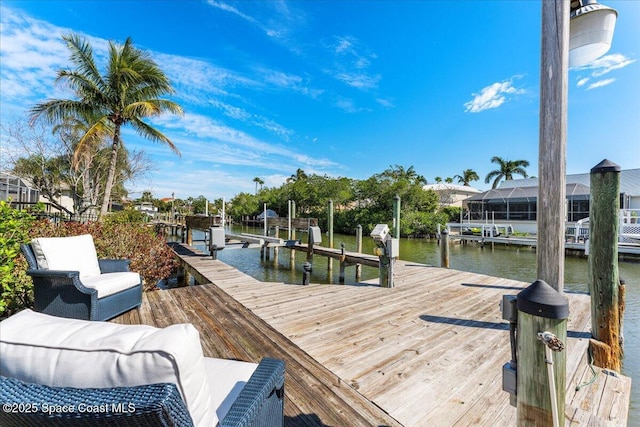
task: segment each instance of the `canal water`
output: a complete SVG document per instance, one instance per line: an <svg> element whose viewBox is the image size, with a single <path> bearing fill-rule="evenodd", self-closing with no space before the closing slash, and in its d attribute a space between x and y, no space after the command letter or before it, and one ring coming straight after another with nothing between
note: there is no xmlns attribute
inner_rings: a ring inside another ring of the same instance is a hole
<svg viewBox="0 0 640 427"><path fill-rule="evenodd" d="M536 279L537 261L535 251L530 248L496 245L493 249L489 244L483 248L476 244L463 245L452 243L450 247L450 268L517 280L530 283ZM619 262L619 276L626 281L626 308L624 321L625 355L623 363L623 374L633 378L629 426L640 426L640 262ZM260 249L229 249L218 252L218 259L261 281L300 284L302 280L302 266L306 261L306 253L297 252L295 263L290 263L290 253L288 249L280 249L278 259L260 260ZM416 239L400 239L400 259L432 265L440 266L440 252L436 240ZM588 292L587 279L588 264L586 258L566 257L565 262L565 290L572 291ZM339 262L334 259L332 272L328 273L326 257L315 256L313 262L312 283L338 283ZM347 251L356 251L355 237L335 234L333 247L339 248L343 242ZM374 279L378 277L378 269L362 266L362 280ZM372 238L364 237L362 253L373 254L374 246ZM345 278L347 284L355 283L355 267L347 267ZM205 243L196 239L202 239L204 235L194 232L194 246L206 251ZM233 228L234 233L241 232L259 234L263 234L262 229L250 229ZM328 246L328 236L323 236L322 246ZM301 233L298 238L306 241L306 233ZM283 232L280 237L287 238Z"/></svg>

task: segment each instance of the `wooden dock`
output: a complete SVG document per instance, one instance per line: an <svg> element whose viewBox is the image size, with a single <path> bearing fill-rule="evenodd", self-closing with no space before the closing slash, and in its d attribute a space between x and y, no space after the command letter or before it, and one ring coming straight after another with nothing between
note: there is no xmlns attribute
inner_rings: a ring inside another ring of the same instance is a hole
<svg viewBox="0 0 640 427"><path fill-rule="evenodd" d="M535 237L498 236L494 237L476 235L450 234L449 237L451 241L458 241L462 243L473 242L483 245L491 245L500 244L510 246L522 246L534 248L538 245ZM625 259L636 260L640 258L640 244L636 243L621 243L618 244L618 252L621 259ZM568 241L564 243L566 255L574 255L579 254L585 257L585 242Z"/></svg>
<svg viewBox="0 0 640 427"><path fill-rule="evenodd" d="M143 323L162 327L174 323L191 322L200 330L205 355L254 361L266 356L282 358L287 362L285 414L287 426L354 426L385 425L423 426L515 425L516 409L509 404L509 395L501 389L501 366L510 359L508 324L500 319L499 302L503 294L516 294L528 284L511 280L399 261L396 268L395 288L387 289L365 283L358 285L298 285L260 282L223 263L184 245L173 245L184 266L202 285L145 294L142 308L114 319L121 323ZM628 377L607 375L595 367L595 376L586 362L590 322L589 295L568 294L571 312L568 324L566 425L626 425L631 384ZM586 383L577 393L575 386Z"/></svg>

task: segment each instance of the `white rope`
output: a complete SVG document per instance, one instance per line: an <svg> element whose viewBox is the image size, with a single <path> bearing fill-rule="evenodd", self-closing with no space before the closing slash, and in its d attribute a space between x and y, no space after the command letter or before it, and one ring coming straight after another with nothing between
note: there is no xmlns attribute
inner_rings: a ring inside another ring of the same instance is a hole
<svg viewBox="0 0 640 427"><path fill-rule="evenodd" d="M547 372L549 385L553 424L554 427L559 427L560 425L557 400L557 396L555 384L555 378L553 364L553 351L562 351L564 348L564 344L553 334L547 331L538 333L538 339L542 341L545 346L545 362L547 366Z"/></svg>

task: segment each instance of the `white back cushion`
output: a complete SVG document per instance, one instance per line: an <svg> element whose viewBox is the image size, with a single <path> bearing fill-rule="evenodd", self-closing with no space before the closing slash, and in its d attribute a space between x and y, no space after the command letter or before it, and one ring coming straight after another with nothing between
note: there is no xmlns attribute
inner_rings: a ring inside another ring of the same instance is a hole
<svg viewBox="0 0 640 427"><path fill-rule="evenodd" d="M31 241L31 245L39 267L40 269L78 271L80 278L82 278L100 275L100 269L93 239L90 234L68 237L36 238Z"/></svg>
<svg viewBox="0 0 640 427"><path fill-rule="evenodd" d="M23 381L51 386L65 386L83 388L93 387L104 388L120 386L132 386L165 382L176 383L196 426L213 426L217 424L216 408L210 405L211 391L207 378L198 332L191 324L179 324L160 329L144 325L127 325L62 318L35 312L28 309L0 322L0 375L19 379Z"/></svg>

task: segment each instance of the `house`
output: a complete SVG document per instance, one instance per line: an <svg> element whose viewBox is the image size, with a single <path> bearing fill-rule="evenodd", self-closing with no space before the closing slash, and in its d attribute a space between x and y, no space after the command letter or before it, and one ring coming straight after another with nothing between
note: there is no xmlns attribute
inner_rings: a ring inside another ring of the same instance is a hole
<svg viewBox="0 0 640 427"><path fill-rule="evenodd" d="M538 178L525 178L505 181L498 187L470 197L465 200L469 210L469 216L472 221L497 220L512 223L519 231L535 231L537 215ZM567 175L566 180L566 202L565 221L570 222L575 222L589 217L590 179L590 173ZM620 171L620 208L631 216L640 216L640 169L630 169Z"/></svg>
<svg viewBox="0 0 640 427"><path fill-rule="evenodd" d="M11 205L19 209L26 209L34 205L39 202L43 204L47 213L57 213L61 211L48 200L33 185L28 179L18 177L4 172L0 172L0 200L8 201L11 198ZM74 211L74 202L71 191L66 184L63 184L59 194L54 201L70 211Z"/></svg>
<svg viewBox="0 0 640 427"><path fill-rule="evenodd" d="M4 172L0 172L0 200L5 201L11 200L14 204L21 204L28 205L38 203L40 195L38 190L34 189L28 181L18 177Z"/></svg>
<svg viewBox="0 0 640 427"><path fill-rule="evenodd" d="M140 202L135 205L134 204L134 209L143 213L151 217L155 217L153 216L158 213L158 207L154 206L152 202L148 202L144 201L146 202Z"/></svg>
<svg viewBox="0 0 640 427"><path fill-rule="evenodd" d="M463 202L471 196L481 193L482 192L474 187L457 185L450 183L436 183L422 186L424 190L431 190L438 194L440 201L440 206L452 206L463 207L467 206Z"/></svg>

